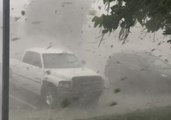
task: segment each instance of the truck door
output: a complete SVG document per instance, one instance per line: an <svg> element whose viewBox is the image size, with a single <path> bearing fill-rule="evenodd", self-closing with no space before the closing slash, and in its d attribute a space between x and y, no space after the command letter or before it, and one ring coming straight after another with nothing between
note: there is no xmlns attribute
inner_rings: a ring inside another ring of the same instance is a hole
<svg viewBox="0 0 171 120"><path fill-rule="evenodd" d="M24 59L23 57L23 62L26 63L25 66L25 74L26 80L23 81L23 86L24 84L25 88L37 94L38 93L39 95L41 87L41 83L43 79L43 72L44 74L42 67L41 57L39 53L33 52L29 52L29 55L26 55Z"/></svg>
<svg viewBox="0 0 171 120"><path fill-rule="evenodd" d="M16 64L13 68L13 76L15 73L15 81L14 81L16 84L17 85L27 89L28 87L28 81L27 83L28 79L28 73L31 61L32 61L32 52L27 51L24 55L23 60L18 62L18 64Z"/></svg>

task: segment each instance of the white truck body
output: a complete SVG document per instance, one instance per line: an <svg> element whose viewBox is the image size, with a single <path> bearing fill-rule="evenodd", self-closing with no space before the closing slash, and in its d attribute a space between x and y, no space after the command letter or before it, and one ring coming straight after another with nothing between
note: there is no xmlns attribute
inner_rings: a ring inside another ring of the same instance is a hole
<svg viewBox="0 0 171 120"><path fill-rule="evenodd" d="M50 68L46 67L45 62L43 56L44 54L48 55L49 54L58 55L63 54L74 55L74 54L70 52L66 52L61 50L51 49L37 48L35 49L31 49L26 51L24 55L22 60L11 59L10 63L11 75L13 79L11 81L18 86L20 86L39 95L41 94L42 87L44 83L44 82L48 82L58 87L60 82L63 81L68 81L72 82L72 79L75 77L96 77L94 76L101 78L100 75L93 71L93 70L85 68L82 66L66 67L68 66L57 68L58 67L54 67L54 69L52 64ZM73 58L69 62L74 62L75 58L70 57ZM33 62L36 57L38 59L34 61L36 62L31 63L32 60ZM86 84L89 86L92 86L90 85ZM49 56L48 58L45 59L49 59ZM52 61L55 62L55 61L56 60ZM101 80L102 79L98 80L101 81ZM34 58L29 58L32 57ZM50 64L52 63L47 63Z"/></svg>

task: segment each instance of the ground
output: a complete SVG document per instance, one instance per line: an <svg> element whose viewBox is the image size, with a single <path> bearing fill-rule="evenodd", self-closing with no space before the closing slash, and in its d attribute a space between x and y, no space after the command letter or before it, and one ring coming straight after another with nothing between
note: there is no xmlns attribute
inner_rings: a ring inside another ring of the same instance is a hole
<svg viewBox="0 0 171 120"><path fill-rule="evenodd" d="M137 111L130 113L119 115L115 115L117 114L113 115L103 116L97 117L86 119L87 120L167 120L171 119L171 107L164 107L162 108L157 108L149 109L141 111Z"/></svg>
<svg viewBox="0 0 171 120"><path fill-rule="evenodd" d="M92 106L85 108L83 108L76 106L71 105L65 108L59 108L53 109L53 110L48 108L41 103L40 100L39 96L35 95L32 93L23 89L24 88L17 88L11 85L10 90L10 120L54 120L58 119L63 120L68 120L83 119L92 118L92 120L97 119L93 117L99 116L103 116L98 118L99 119L100 118L106 120L106 118L114 119L119 118L116 120L121 120L125 117L122 116L129 117L129 118L134 118L137 116L141 118L140 120L146 120L145 117L141 117L144 115L150 118L149 120L159 120L157 119L161 117L164 118L160 120L165 120L163 114L158 114L156 113L161 113L163 112L166 117L171 117L167 114L171 112L171 108L166 106L171 106L171 96L169 95L154 96L146 95L125 95L121 93L113 94L114 93L110 89L106 89L101 97L97 106ZM156 119L151 119L151 115L154 115ZM149 113L150 110L152 114ZM155 108L159 108L160 109L155 109ZM122 114L120 115L117 114Z"/></svg>

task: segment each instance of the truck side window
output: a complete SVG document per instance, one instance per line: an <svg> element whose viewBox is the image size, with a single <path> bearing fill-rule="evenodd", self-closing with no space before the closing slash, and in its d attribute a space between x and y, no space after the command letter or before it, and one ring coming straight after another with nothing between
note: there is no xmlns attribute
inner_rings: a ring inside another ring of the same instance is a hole
<svg viewBox="0 0 171 120"><path fill-rule="evenodd" d="M32 52L26 52L23 58L23 62L29 64L33 63L32 62Z"/></svg>
<svg viewBox="0 0 171 120"><path fill-rule="evenodd" d="M26 52L24 56L23 61L24 62L28 64L30 64L38 67L42 67L41 61L40 54L33 52Z"/></svg>

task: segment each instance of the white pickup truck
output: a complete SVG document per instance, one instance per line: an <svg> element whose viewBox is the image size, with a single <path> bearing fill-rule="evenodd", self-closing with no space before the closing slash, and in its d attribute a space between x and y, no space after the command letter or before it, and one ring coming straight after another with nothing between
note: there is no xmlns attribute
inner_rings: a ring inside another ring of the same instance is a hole
<svg viewBox="0 0 171 120"><path fill-rule="evenodd" d="M104 86L104 81L102 77L100 75L93 71L84 67L83 66L76 56L71 52L55 49L34 48L29 50L25 52L22 60L11 59L10 66L10 72L11 82L12 82L20 86L41 96L46 104L51 107L53 107L57 102L62 100L67 99L71 101L82 101L87 100L91 102L97 101L101 94L103 90Z"/></svg>

